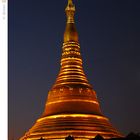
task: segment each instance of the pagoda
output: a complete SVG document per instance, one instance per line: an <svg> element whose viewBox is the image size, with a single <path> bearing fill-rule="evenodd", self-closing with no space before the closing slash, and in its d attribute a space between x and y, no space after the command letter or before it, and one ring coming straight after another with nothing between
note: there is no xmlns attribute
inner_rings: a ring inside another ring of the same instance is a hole
<svg viewBox="0 0 140 140"><path fill-rule="evenodd" d="M42 138L46 140L64 140L66 137L71 136L75 138L73 139L80 140L88 140L92 138L96 137L96 135L100 135L104 138L112 138L123 137L111 124L108 119L102 114L96 94L96 93L88 81L83 70L82 61L80 50L80 46L78 36L75 25L74 18L75 11L75 7L72 0L68 0L67 6L65 10L67 18L66 26L64 34L63 44L62 48L61 67L55 83L52 87L48 94L48 97L45 105L45 109L41 117L37 120L33 126L20 140L38 140Z"/></svg>

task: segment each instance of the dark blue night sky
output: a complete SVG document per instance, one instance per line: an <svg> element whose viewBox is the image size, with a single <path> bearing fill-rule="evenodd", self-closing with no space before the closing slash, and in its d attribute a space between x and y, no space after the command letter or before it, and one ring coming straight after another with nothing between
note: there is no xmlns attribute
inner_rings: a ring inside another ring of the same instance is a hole
<svg viewBox="0 0 140 140"><path fill-rule="evenodd" d="M76 15L75 17L77 30L78 30L84 69L87 76L97 93L98 98L101 105L102 112L108 117L114 126L124 134L128 133L131 131L140 132L140 0L73 0L76 6ZM17 139L24 135L25 132L29 130L36 120L40 116L44 109L47 93L54 83L60 67L61 49L63 41L63 31L64 33L66 19L64 10L68 0L9 0L9 140Z"/></svg>

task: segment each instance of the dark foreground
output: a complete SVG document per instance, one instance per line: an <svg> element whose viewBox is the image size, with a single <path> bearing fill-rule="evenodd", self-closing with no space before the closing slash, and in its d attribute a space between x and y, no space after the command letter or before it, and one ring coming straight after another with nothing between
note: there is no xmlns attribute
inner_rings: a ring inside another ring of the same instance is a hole
<svg viewBox="0 0 140 140"><path fill-rule="evenodd" d="M134 134L136 133L129 133L126 137L120 138L114 138L108 139L104 139L102 136L98 135L94 138L90 140L140 140L140 133ZM69 136L64 139L66 140L75 140L73 136ZM46 140L48 139L41 138L38 140Z"/></svg>

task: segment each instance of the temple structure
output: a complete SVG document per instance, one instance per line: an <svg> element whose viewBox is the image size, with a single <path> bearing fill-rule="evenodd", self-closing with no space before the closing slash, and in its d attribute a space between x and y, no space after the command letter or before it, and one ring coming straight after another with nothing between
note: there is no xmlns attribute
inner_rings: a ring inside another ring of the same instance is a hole
<svg viewBox="0 0 140 140"><path fill-rule="evenodd" d="M44 112L34 125L20 140L37 140L41 138L48 140L64 140L67 136L71 135L77 140L88 140L94 137L99 134L105 138L121 137L121 135L110 123L108 119L102 113L100 109L99 103L96 96L96 93L92 87L89 83L84 73L82 65L82 60L80 52L80 46L74 20L75 8L74 4L73 4L72 0L68 0L68 4L65 10L67 18L66 28L65 28L63 44L62 49L61 68L55 83L52 87L48 94L48 97L46 103Z"/></svg>

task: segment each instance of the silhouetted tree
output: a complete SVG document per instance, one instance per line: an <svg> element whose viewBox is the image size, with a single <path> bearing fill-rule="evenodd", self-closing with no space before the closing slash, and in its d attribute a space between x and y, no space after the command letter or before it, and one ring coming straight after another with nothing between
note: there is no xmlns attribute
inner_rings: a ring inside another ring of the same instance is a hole
<svg viewBox="0 0 140 140"><path fill-rule="evenodd" d="M104 138L100 135L99 134L95 136L97 137L94 138L94 140L104 140Z"/></svg>
<svg viewBox="0 0 140 140"><path fill-rule="evenodd" d="M139 133L137 134L133 132L129 133L126 137L128 139L136 140L140 140L140 136Z"/></svg>
<svg viewBox="0 0 140 140"><path fill-rule="evenodd" d="M69 136L64 139L66 140L74 140L74 137L69 135Z"/></svg>

